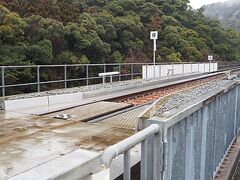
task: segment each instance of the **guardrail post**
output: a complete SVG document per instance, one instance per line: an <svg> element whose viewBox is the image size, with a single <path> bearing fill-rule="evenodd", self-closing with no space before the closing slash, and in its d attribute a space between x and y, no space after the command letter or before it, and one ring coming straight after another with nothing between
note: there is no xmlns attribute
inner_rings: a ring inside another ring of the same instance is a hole
<svg viewBox="0 0 240 180"><path fill-rule="evenodd" d="M238 110L237 107L238 109L239 93L238 95L239 91L239 86L237 86L235 90L236 91L235 94L236 98L235 96L235 108L234 123L234 134L236 137L238 132L237 123L237 114Z"/></svg>
<svg viewBox="0 0 240 180"><path fill-rule="evenodd" d="M162 76L162 73L161 70L162 72L161 67L162 67L160 63L158 66L159 66L159 78L163 77Z"/></svg>
<svg viewBox="0 0 240 180"><path fill-rule="evenodd" d="M121 64L118 64L119 74L119 81L121 81Z"/></svg>
<svg viewBox="0 0 240 180"><path fill-rule="evenodd" d="M185 64L183 62L182 67L182 73L184 76L185 71L185 67L184 69Z"/></svg>
<svg viewBox="0 0 240 180"><path fill-rule="evenodd" d="M148 64L146 64L146 79L147 79L151 78L148 76ZM142 68L142 78L144 78L143 75L143 64L141 68Z"/></svg>
<svg viewBox="0 0 240 180"><path fill-rule="evenodd" d="M40 86L40 66L37 66L37 84L38 92L40 92L41 91Z"/></svg>
<svg viewBox="0 0 240 180"><path fill-rule="evenodd" d="M130 150L128 150L124 152L124 180L130 180L131 178L131 171L130 156Z"/></svg>
<svg viewBox="0 0 240 180"><path fill-rule="evenodd" d="M106 73L106 64L104 64L104 73Z"/></svg>
<svg viewBox="0 0 240 180"><path fill-rule="evenodd" d="M153 164L152 166L153 168L153 180L160 180L162 179L161 174L162 174L163 162L163 144L161 139L162 139L161 133L159 131L159 133L154 135L153 138L153 158L152 156L153 160L152 159Z"/></svg>
<svg viewBox="0 0 240 180"><path fill-rule="evenodd" d="M5 67L2 67L2 95L4 98L5 94Z"/></svg>
<svg viewBox="0 0 240 180"><path fill-rule="evenodd" d="M64 65L64 88L67 89L67 65Z"/></svg>
<svg viewBox="0 0 240 180"><path fill-rule="evenodd" d="M90 66L86 65L86 84L88 87L89 83L89 67Z"/></svg>
<svg viewBox="0 0 240 180"><path fill-rule="evenodd" d="M208 70L209 74L211 72L211 68L210 63L209 61L208 66L209 72Z"/></svg>
<svg viewBox="0 0 240 180"><path fill-rule="evenodd" d="M134 76L134 64L131 64L131 80L133 80Z"/></svg>
<svg viewBox="0 0 240 180"><path fill-rule="evenodd" d="M144 140L141 144L141 178L139 179L144 180L148 180L147 173L147 140Z"/></svg>

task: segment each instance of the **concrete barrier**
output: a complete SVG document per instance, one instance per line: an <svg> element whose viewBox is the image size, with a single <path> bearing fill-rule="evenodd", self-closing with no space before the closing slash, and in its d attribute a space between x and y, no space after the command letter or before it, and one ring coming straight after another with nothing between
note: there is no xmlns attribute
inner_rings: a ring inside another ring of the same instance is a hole
<svg viewBox="0 0 240 180"><path fill-rule="evenodd" d="M218 69L218 63L198 63L196 64L181 64L163 65L156 65L155 68L155 77L157 78L166 76L171 75L188 74L193 73L197 73L216 72ZM154 66L152 65L143 65L142 68L142 78L145 79L149 79L154 78ZM169 70L172 70L173 68L173 73L169 73Z"/></svg>
<svg viewBox="0 0 240 180"><path fill-rule="evenodd" d="M82 93L71 93L73 94L54 95L41 97L37 97L22 99L18 99L14 100L8 99L1 100L1 104L0 105L1 109L8 110L9 110L28 109L40 107L44 107L51 106L59 104L69 103L79 101L81 101L83 97Z"/></svg>

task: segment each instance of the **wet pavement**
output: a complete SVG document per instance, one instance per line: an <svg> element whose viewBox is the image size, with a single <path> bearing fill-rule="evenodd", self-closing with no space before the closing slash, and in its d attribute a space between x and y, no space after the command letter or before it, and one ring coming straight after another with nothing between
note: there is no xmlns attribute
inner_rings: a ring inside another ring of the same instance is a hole
<svg viewBox="0 0 240 180"><path fill-rule="evenodd" d="M110 127L108 126L85 123L77 121L69 121L51 118L49 117L42 117L11 112L0 111L0 179L6 179L29 169L38 166L38 165L54 159L71 152L79 148L86 149L93 151L101 151L108 146L116 143L132 135L134 132L130 130Z"/></svg>

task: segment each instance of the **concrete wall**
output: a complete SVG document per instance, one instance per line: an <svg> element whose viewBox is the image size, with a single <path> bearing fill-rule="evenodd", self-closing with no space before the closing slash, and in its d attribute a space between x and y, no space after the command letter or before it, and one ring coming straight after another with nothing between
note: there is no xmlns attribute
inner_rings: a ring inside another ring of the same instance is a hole
<svg viewBox="0 0 240 180"><path fill-rule="evenodd" d="M197 73L214 72L218 70L218 63L210 63L212 64L206 63L201 63L197 64L181 64L163 65L156 65L155 68L155 76L156 78L166 76L172 74L168 71L171 69L173 69L173 74L175 75L180 74ZM154 66L152 65L143 65L142 68L142 78L145 79L149 79L154 78Z"/></svg>

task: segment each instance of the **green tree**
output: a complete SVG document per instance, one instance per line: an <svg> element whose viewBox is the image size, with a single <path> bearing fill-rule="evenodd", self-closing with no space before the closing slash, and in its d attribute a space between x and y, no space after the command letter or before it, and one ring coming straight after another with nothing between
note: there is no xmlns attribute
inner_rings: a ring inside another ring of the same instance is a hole
<svg viewBox="0 0 240 180"><path fill-rule="evenodd" d="M47 40L43 40L36 44L32 45L29 46L28 49L27 57L34 63L37 64L51 64L53 60L52 50L52 46L51 41Z"/></svg>
<svg viewBox="0 0 240 180"><path fill-rule="evenodd" d="M118 63L122 63L122 58L123 60L121 53L118 51L116 51L112 54L113 62Z"/></svg>
<svg viewBox="0 0 240 180"><path fill-rule="evenodd" d="M167 61L172 62L181 62L181 55L178 51L178 53L171 53L171 54L166 56Z"/></svg>

